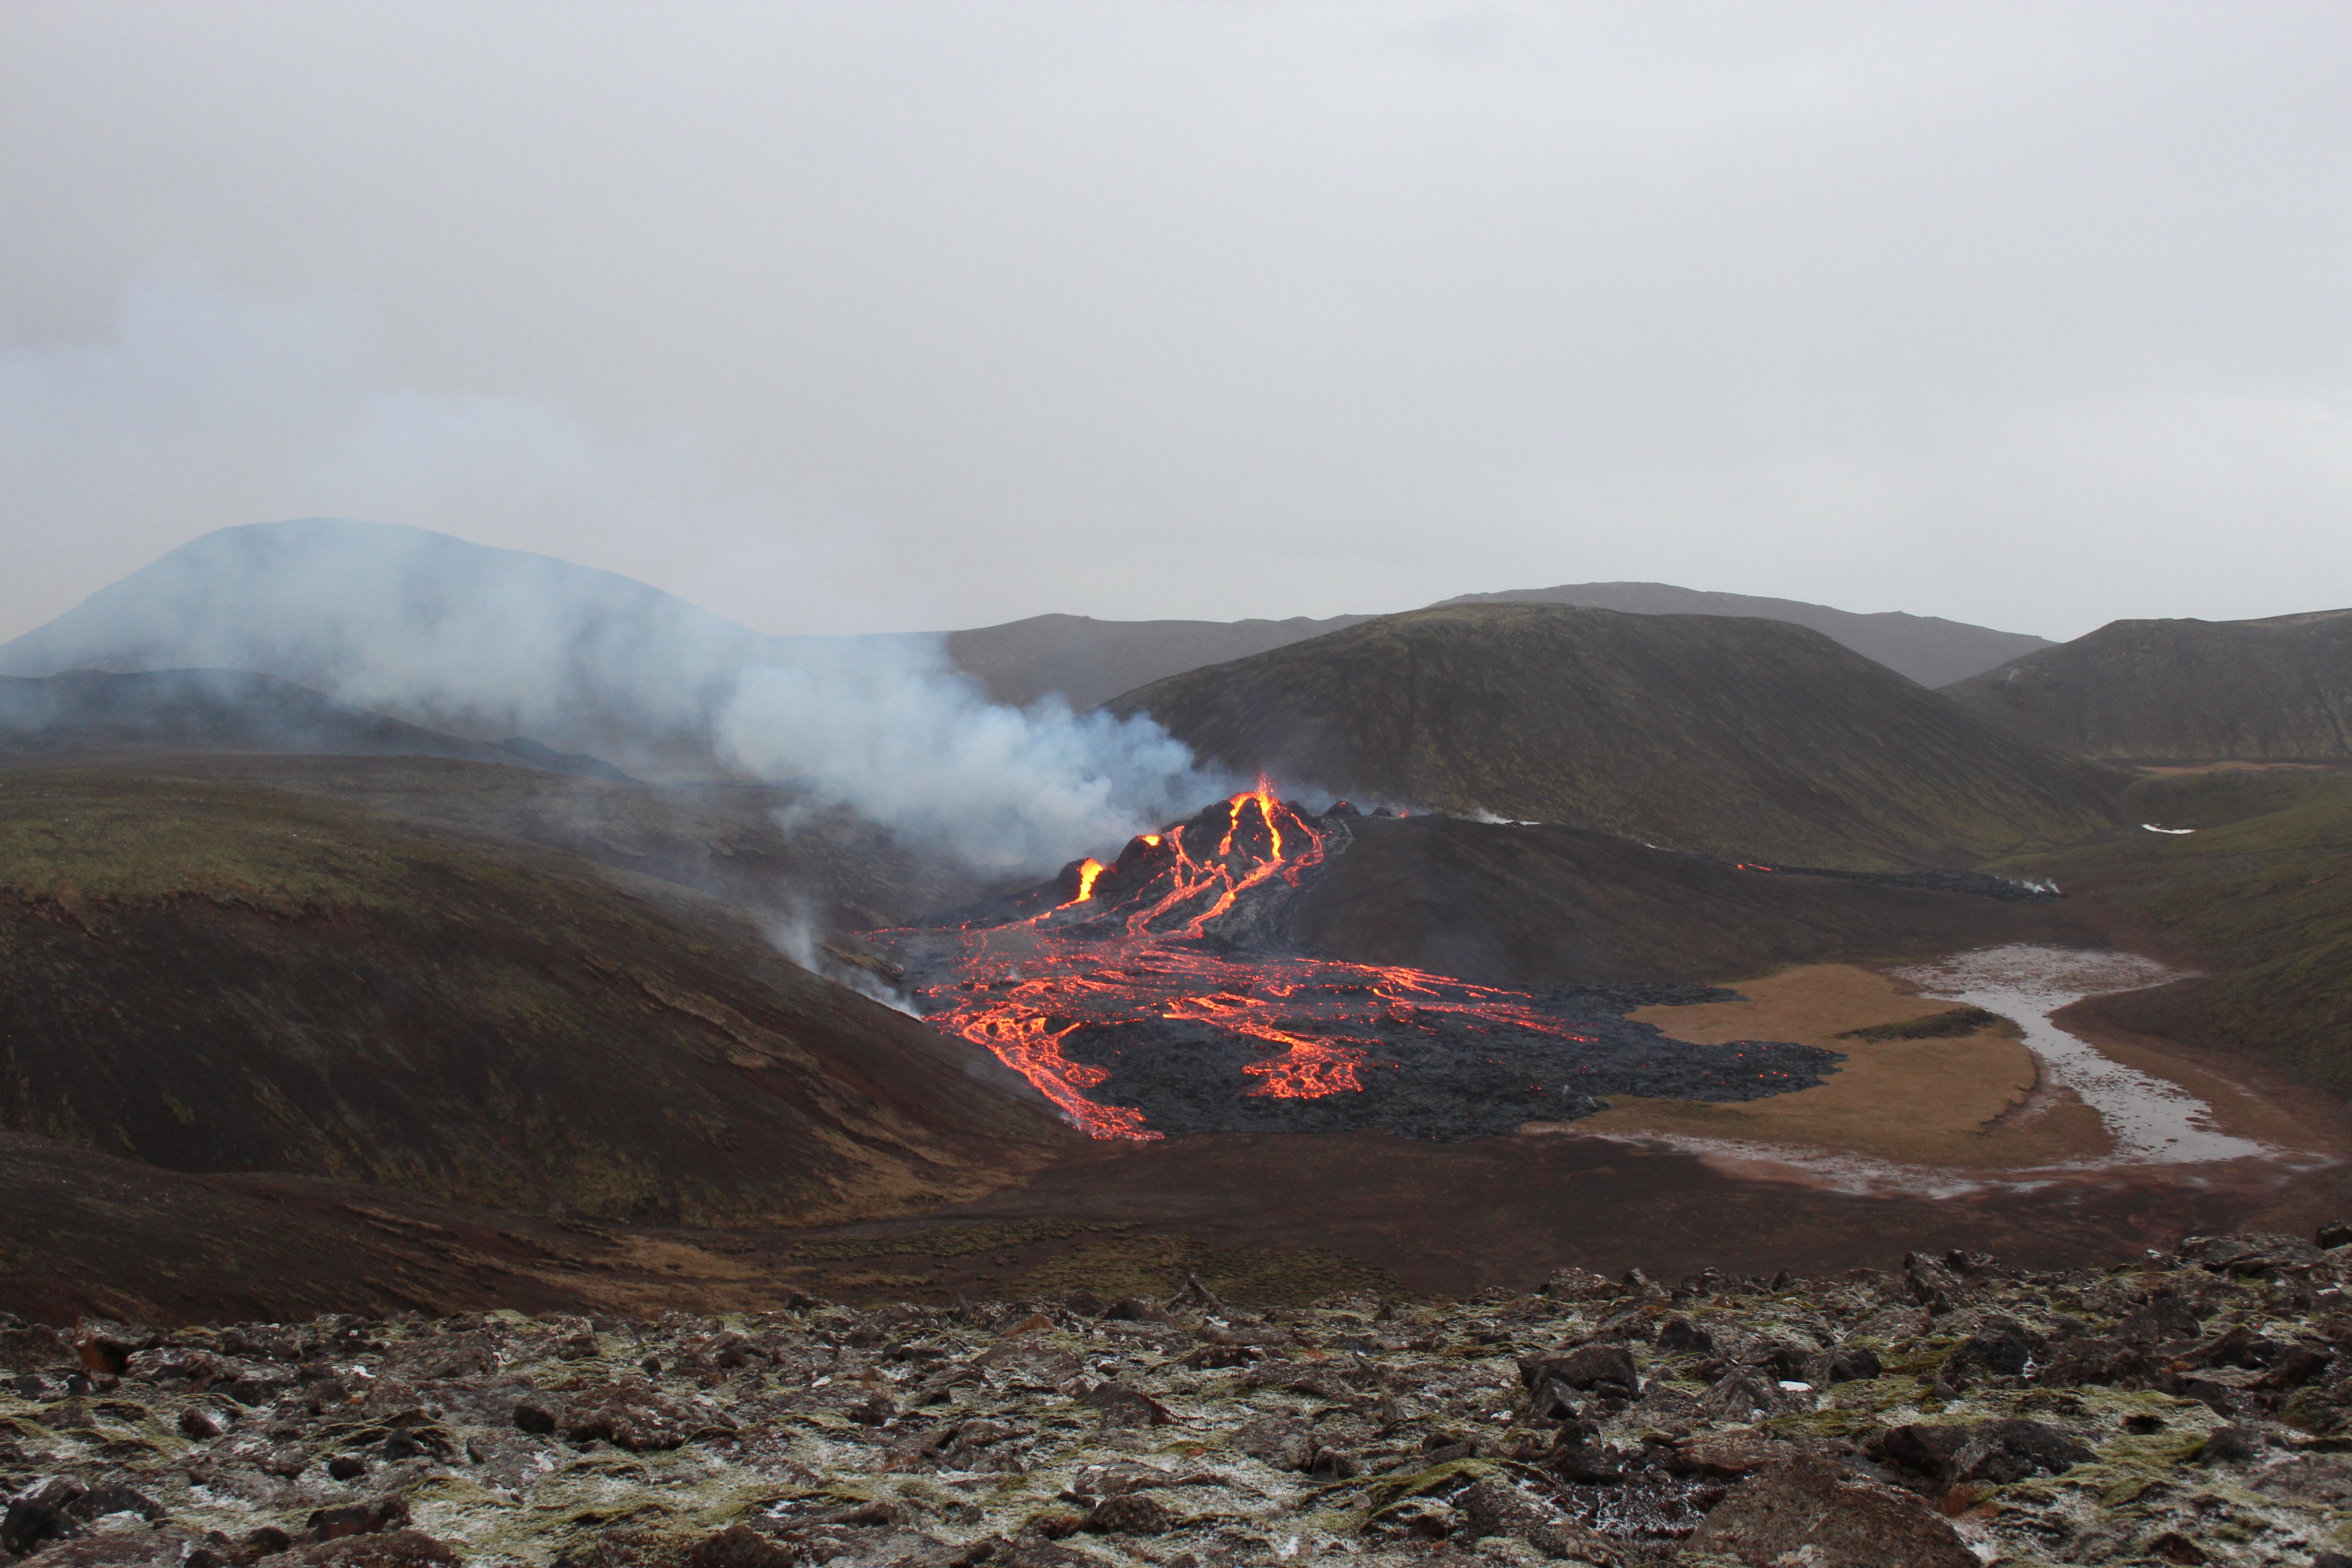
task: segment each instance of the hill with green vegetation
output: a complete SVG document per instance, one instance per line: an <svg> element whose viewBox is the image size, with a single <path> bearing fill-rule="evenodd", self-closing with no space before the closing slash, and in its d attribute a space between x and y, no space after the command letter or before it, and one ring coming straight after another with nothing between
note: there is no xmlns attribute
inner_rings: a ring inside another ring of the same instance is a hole
<svg viewBox="0 0 2352 1568"><path fill-rule="evenodd" d="M1563 606L1526 604L1444 608L1391 616L1278 650L1160 681L1108 705L1118 715L1148 712L1210 762L1374 800L1582 827L1668 847L1822 866L1880 868L1970 863L1994 854L2081 840L2109 829L2118 779L1994 730L1951 703L1819 633L1782 622L1718 617L1637 615Z"/></svg>
<svg viewBox="0 0 2352 1568"><path fill-rule="evenodd" d="M2126 802L2134 818L2189 834L2133 831L2110 842L2019 862L2018 870L2054 877L2074 898L2113 917L2117 943L2197 967L2202 977L2154 989L2106 997L2083 1005L2101 1019L2146 1033L2262 1054L2318 1082L2352 1091L2352 772L2313 769L2225 770L2147 777L2134 786Z"/></svg>
<svg viewBox="0 0 2352 1568"><path fill-rule="evenodd" d="M1645 614L1694 614L1768 619L1808 627L1932 689L1957 681L2053 644L2041 637L1899 612L1860 613L1808 602L1733 593L1696 591L1663 583L1607 581L1458 596L1444 604L1555 603Z"/></svg>
<svg viewBox="0 0 2352 1568"><path fill-rule="evenodd" d="M2039 652L1944 688L1948 695L1977 715L2021 737L2087 757L2146 762L2352 760L2352 610L2252 621L2138 620L2114 622L2074 641Z"/></svg>
<svg viewBox="0 0 2352 1568"><path fill-rule="evenodd" d="M897 925L1000 890L951 858L922 852L846 807L812 800L785 787L745 779L648 784L425 757L184 756L152 759L140 768L152 777L246 785L352 805L415 821L556 850L627 873L657 879L730 902L763 918L807 920L814 927L839 931Z"/></svg>
<svg viewBox="0 0 2352 1568"><path fill-rule="evenodd" d="M0 776L0 1124L182 1172L278 1171L379 1184L467 1203L669 1223L809 1222L973 1196L1034 1166L1068 1137L1023 1082L971 1049L784 959L738 912L662 882L620 874L558 852L230 778L20 767Z"/></svg>

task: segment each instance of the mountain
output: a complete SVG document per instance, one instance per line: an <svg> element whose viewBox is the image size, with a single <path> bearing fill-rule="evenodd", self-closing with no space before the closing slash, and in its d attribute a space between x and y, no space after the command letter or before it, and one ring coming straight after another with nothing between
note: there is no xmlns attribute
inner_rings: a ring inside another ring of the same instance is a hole
<svg viewBox="0 0 2352 1568"><path fill-rule="evenodd" d="M947 633L947 653L958 667L982 683L994 702L1023 707L1057 693L1074 707L1085 709L1169 674L1251 655L1358 623L1370 616L1345 615L1320 620L1295 617L1284 620L1119 622L1052 613L999 625Z"/></svg>
<svg viewBox="0 0 2352 1568"><path fill-rule="evenodd" d="M2105 773L1993 730L1948 700L1807 629L1759 619L1639 615L1539 603L1441 608L1384 618L1278 650L1160 681L1108 705L1118 715L1148 712L1206 758L1245 772L1268 768L1283 779L1460 814L1540 820L1709 853L1827 866L1877 867L1965 863L2013 848L2079 840L2110 825L2113 782Z"/></svg>
<svg viewBox="0 0 2352 1568"><path fill-rule="evenodd" d="M972 1196L1033 1167L1069 1137L1023 1082L982 1054L786 960L739 912L646 877L627 877L557 852L328 800L184 772L16 767L0 777L0 1015L6 1022L0 1124L181 1172L272 1171L383 1184L451 1201L667 1223L806 1223Z"/></svg>
<svg viewBox="0 0 2352 1568"><path fill-rule="evenodd" d="M2236 622L2180 619L2120 621L1946 687L1948 695L1993 724L2042 743L2087 756L2139 761L2255 760L2352 761L2352 609Z"/></svg>
<svg viewBox="0 0 2352 1568"><path fill-rule="evenodd" d="M1927 686L1938 687L2054 644L2040 637L1898 612L1858 613L1801 601L1687 589L1659 583L1611 581L1467 595L1442 601L1446 605L1497 603L1552 603L1645 614L1696 614L1765 619L1808 627Z"/></svg>
<svg viewBox="0 0 2352 1568"><path fill-rule="evenodd" d="M745 665L772 652L774 641L635 580L526 552L488 548L419 528L317 517L226 528L201 536L96 593L79 606L0 647L0 674L36 677L80 669L123 672L196 668L253 671L297 683L341 701L486 741L521 733L562 750L708 753L709 723Z"/></svg>

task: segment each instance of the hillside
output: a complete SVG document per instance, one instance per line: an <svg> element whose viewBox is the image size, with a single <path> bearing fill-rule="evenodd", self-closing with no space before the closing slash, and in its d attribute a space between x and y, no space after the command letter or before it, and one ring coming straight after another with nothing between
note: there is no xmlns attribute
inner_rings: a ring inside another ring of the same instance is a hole
<svg viewBox="0 0 2352 1568"><path fill-rule="evenodd" d="M804 916L835 930L893 925L978 897L994 887L950 857L923 853L846 808L823 806L782 787L747 781L650 784L426 757L183 756L153 758L141 767L151 777L256 787L353 805L412 821L550 848L625 873L676 883L769 917Z"/></svg>
<svg viewBox="0 0 2352 1568"><path fill-rule="evenodd" d="M186 668L120 674L84 669L37 679L0 676L0 758L203 751L376 757L434 757L620 779L617 771L590 757L558 752L519 737L493 746L447 735L335 701L293 683L239 670Z"/></svg>
<svg viewBox="0 0 2352 1568"><path fill-rule="evenodd" d="M2235 769L2146 779L2134 786L2127 802L2131 817L2189 834L2136 832L2106 843L2021 861L2019 869L2051 876L2116 923L2119 941L2200 968L2204 976L2166 987L2099 998L2082 1007L2097 1018L2137 1031L2267 1056L2308 1078L2352 1092L2352 776L2339 771Z"/></svg>
<svg viewBox="0 0 2352 1568"><path fill-rule="evenodd" d="M1645 614L1694 614L1766 619L1808 627L1927 686L1938 687L2054 644L2040 637L1898 612L1858 613L1801 601L1731 593L1696 591L1661 583L1612 581L1465 595L1442 601L1446 605L1501 603L1553 603Z"/></svg>
<svg viewBox="0 0 2352 1568"><path fill-rule="evenodd" d="M1320 620L1295 617L1283 620L1120 622L1049 613L996 626L947 633L947 653L957 667L980 681L995 702L1024 707L1053 693L1077 708L1090 707L1163 676L1257 653L1355 624L1370 617L1349 614Z"/></svg>
<svg viewBox="0 0 2352 1568"><path fill-rule="evenodd" d="M2014 902L1968 893L1756 871L1571 827L1495 825L1436 816L1358 821L1347 852L1335 856L1292 908L1290 936L1354 962L1409 966L1491 984L1522 986L1726 981L1804 962L1890 960L2014 941L2095 942L2095 935L2065 902Z"/></svg>
<svg viewBox="0 0 2352 1568"><path fill-rule="evenodd" d="M2352 759L2352 610L2249 621L2143 620L2116 622L2067 643L2035 653L1946 688L1948 695L1991 723L2044 744L2091 757L2143 761Z"/></svg>
<svg viewBox="0 0 2352 1568"><path fill-rule="evenodd" d="M1818 865L1871 868L1969 863L1996 852L2084 838L2112 822L2108 776L1998 733L1939 696L1814 632L1775 622L1695 616L1650 616L1531 604L1454 607L1388 617L1283 649L1158 682L1108 704L1114 713L1148 712L1209 760L1245 771L1269 768L1285 781L1448 811L1557 822L1680 849Z"/></svg>
<svg viewBox="0 0 2352 1568"><path fill-rule="evenodd" d="M566 856L232 780L51 768L0 772L0 1015L8 1020L0 1123L177 1171L289 1171L403 1187L438 1197L536 1210L687 1223L799 1221L883 1211L981 1192L1044 1159L1066 1136L1013 1076L914 1021L792 965L726 909L646 878L625 879Z"/></svg>

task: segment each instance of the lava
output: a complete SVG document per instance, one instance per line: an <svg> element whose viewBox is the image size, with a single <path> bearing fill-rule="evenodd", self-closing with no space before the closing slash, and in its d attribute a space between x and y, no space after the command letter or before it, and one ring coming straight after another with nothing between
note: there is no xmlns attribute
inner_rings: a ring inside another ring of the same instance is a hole
<svg viewBox="0 0 2352 1568"><path fill-rule="evenodd" d="M1592 1020L1534 993L1481 986L1404 967L1360 964L1296 951L1266 917L1350 839L1357 813L1342 804L1318 819L1281 800L1264 780L1185 822L1132 839L1108 866L1091 858L1066 868L1056 882L1013 902L1002 915L919 933L931 961L916 963L915 998L930 1023L986 1049L1024 1075L1080 1128L1097 1138L1152 1139L1165 1135L1113 1081L1153 1086L1162 1103L1222 1081L1225 1099L1305 1103L1362 1095L1396 1085L1407 1061L1454 1063L1471 1075L1502 1073L1531 1119L1587 1113L1594 1105L1588 1090L1610 1088L1581 1058L1597 1043ZM1705 1097L1747 1097L1814 1081L1771 1061L1733 1051L1719 1076L1742 1082Z"/></svg>

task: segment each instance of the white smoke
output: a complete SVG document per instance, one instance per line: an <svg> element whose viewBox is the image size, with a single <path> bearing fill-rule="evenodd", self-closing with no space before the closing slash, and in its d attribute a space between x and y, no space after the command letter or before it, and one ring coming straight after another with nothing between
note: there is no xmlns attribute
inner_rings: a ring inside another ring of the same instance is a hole
<svg viewBox="0 0 2352 1568"><path fill-rule="evenodd" d="M819 798L850 802L865 814L929 842L950 843L971 864L1009 871L1060 863L1083 850L1111 846L1223 791L1223 781L1200 775L1189 749L1146 716L1119 720L1098 711L1078 716L1055 698L1022 711L989 703L949 664L940 639L799 640L784 658L749 666L719 716L716 737L725 754L761 777L790 780Z"/></svg>
<svg viewBox="0 0 2352 1568"><path fill-rule="evenodd" d="M991 705L931 636L769 637L630 578L415 528L324 518L215 528L0 650L0 674L205 668L261 671L364 707L483 741L520 735L644 772L730 767L793 786L814 804L845 802L871 820L989 870L1044 869L1161 822L1221 790L1157 725L1045 705L1024 712ZM518 395L402 387L385 374L363 303L346 297L287 298L226 286L194 263L156 266L127 292L104 336L44 344L0 341L0 524L58 547L12 562L16 588L79 552L118 563L139 559L156 516L209 517L257 499L448 523L488 517L506 537L557 537L622 556L661 553L676 535L724 539L728 502L681 443L631 444L603 439L561 404ZM795 554L746 553L733 576L768 602L799 605L840 597L809 565L835 552L820 538Z"/></svg>
<svg viewBox="0 0 2352 1568"><path fill-rule="evenodd" d="M1024 711L992 704L950 663L939 635L770 639L638 582L537 555L489 549L420 529L329 518L221 529L183 547L0 651L0 672L37 676L71 668L259 670L373 710L481 740L521 734L564 750L588 750L640 773L729 768L786 785L812 804L841 803L914 841L992 872L1045 869L1156 825L1225 789L1153 720L1076 713L1055 699Z"/></svg>
<svg viewBox="0 0 2352 1568"><path fill-rule="evenodd" d="M772 946L793 963L907 1016L919 1019L922 1016L907 992L888 985L865 968L838 959L824 948L818 922L804 903L794 903L784 916L770 921L765 933Z"/></svg>

